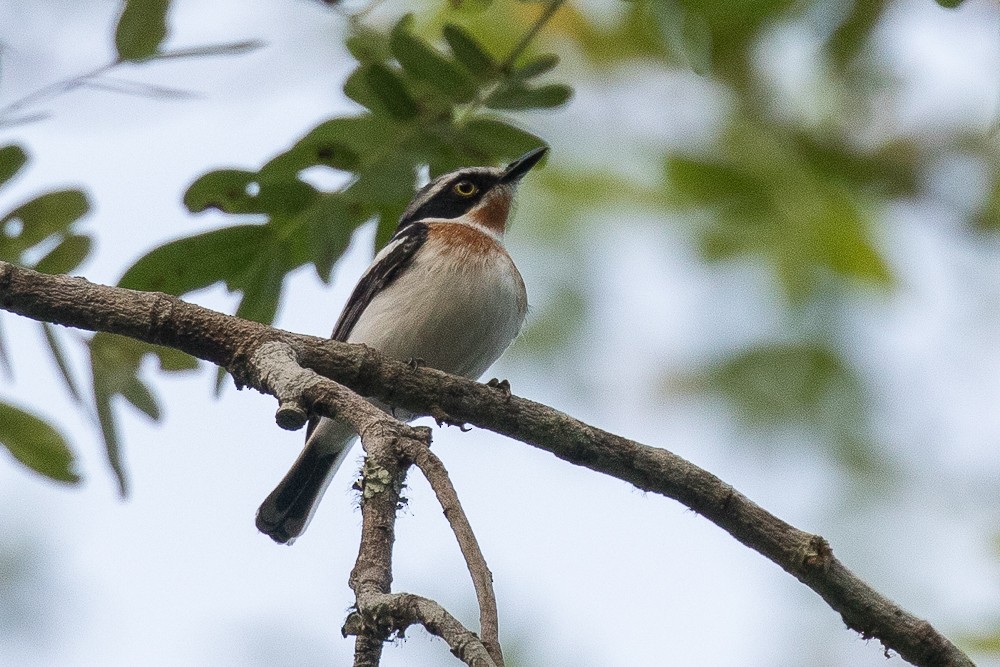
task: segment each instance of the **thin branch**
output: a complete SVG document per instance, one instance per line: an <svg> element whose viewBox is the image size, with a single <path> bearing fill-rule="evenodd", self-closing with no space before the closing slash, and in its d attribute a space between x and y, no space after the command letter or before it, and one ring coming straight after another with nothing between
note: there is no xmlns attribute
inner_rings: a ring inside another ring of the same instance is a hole
<svg viewBox="0 0 1000 667"><path fill-rule="evenodd" d="M933 667L973 665L969 658L930 625L889 601L838 562L824 538L801 531L764 510L715 476L666 450L647 446L590 426L554 409L469 380L391 360L366 347L286 332L196 306L171 296L96 285L74 277L45 275L0 261L0 308L34 319L90 330L121 334L147 342L166 345L226 368L238 382L275 395L275 389L263 383L251 360L264 343L277 341L288 344L299 364L358 392L417 414L446 413L452 420L475 424L551 452L561 459L619 478L640 488L676 499L723 528L741 542L767 557L818 593L854 629L867 638L872 636L913 664ZM350 421L350 413L337 415Z"/></svg>
<svg viewBox="0 0 1000 667"><path fill-rule="evenodd" d="M473 581L480 610L480 632L483 643L499 667L504 665L499 639L499 620L492 576L448 473L440 459L427 446L416 445L405 450L430 483L458 542Z"/></svg>
<svg viewBox="0 0 1000 667"><path fill-rule="evenodd" d="M534 38L566 0L550 0L543 11L533 25L525 34L500 65L500 70L506 72L510 70L529 45Z"/></svg>
<svg viewBox="0 0 1000 667"><path fill-rule="evenodd" d="M17 113L28 107L57 97L84 86L120 93L163 98L183 98L194 97L198 95L187 91L127 81L102 81L101 77L127 63L140 64L161 60L224 55L239 55L257 50L266 44L260 40L245 40L243 41L194 47L159 52L139 62L126 60L119 57L90 71L46 85L0 108L0 127L26 123L45 118L47 114L35 113L18 117Z"/></svg>

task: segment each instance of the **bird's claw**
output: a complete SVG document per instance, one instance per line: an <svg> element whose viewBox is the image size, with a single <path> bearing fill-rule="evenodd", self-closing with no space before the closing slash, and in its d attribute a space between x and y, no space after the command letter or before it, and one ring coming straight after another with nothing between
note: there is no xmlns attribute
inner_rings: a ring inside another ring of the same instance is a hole
<svg viewBox="0 0 1000 667"><path fill-rule="evenodd" d="M421 358L417 357L411 357L406 363L414 370L425 366L425 360Z"/></svg>
<svg viewBox="0 0 1000 667"><path fill-rule="evenodd" d="M439 427L444 426L457 426L463 432L467 432L471 430L471 427L467 426L464 422L457 421L455 420L443 410L440 407L434 406L430 409L430 415L435 421Z"/></svg>
<svg viewBox="0 0 1000 667"><path fill-rule="evenodd" d="M497 378L492 378L487 384L488 387L498 390L508 399L512 395L510 383L507 379L500 380Z"/></svg>

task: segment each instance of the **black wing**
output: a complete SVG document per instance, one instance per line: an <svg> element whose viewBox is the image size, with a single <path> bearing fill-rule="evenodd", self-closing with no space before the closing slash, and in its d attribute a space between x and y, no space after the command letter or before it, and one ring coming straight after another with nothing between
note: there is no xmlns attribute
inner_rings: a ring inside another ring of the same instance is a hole
<svg viewBox="0 0 1000 667"><path fill-rule="evenodd" d="M390 245L396 244L391 251L366 271L353 292L332 333L332 339L345 342L362 314L374 297L393 282L412 261L417 251L426 240L428 228L425 223L412 223L398 232L390 241Z"/></svg>

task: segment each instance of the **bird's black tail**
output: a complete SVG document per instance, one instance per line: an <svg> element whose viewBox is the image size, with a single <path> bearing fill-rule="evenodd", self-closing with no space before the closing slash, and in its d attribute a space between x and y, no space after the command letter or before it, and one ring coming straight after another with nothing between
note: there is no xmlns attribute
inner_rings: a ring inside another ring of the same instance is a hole
<svg viewBox="0 0 1000 667"><path fill-rule="evenodd" d="M279 484L262 503L256 515L256 527L277 543L290 544L304 532L323 494L348 452L353 441L350 437L329 437L341 435L320 432L338 429L322 429L327 424L321 424L312 435L299 457Z"/></svg>

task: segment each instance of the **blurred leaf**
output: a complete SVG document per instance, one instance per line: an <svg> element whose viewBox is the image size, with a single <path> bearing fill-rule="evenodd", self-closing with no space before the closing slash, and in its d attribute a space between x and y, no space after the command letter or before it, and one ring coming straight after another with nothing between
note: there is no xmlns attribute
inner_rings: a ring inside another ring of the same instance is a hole
<svg viewBox="0 0 1000 667"><path fill-rule="evenodd" d="M65 274L77 268L90 253L92 243L90 237L85 235L70 235L65 238L51 251L38 261L34 268L39 272L51 274Z"/></svg>
<svg viewBox="0 0 1000 667"><path fill-rule="evenodd" d="M712 68L712 35L711 28L703 15L695 8L686 8L683 3L676 0L659 0L652 5L666 45L677 59L684 63L699 75L708 76Z"/></svg>
<svg viewBox="0 0 1000 667"><path fill-rule="evenodd" d="M148 59L156 54L159 46L167 34L166 14L169 8L169 0L125 0L124 7L117 24L115 40L119 60L140 61Z"/></svg>
<svg viewBox="0 0 1000 667"><path fill-rule="evenodd" d="M394 71L380 63L371 63L360 68L359 75L366 85L368 90L380 104L379 108L368 107L375 111L383 110L397 120L407 120L416 117L419 113L419 108L417 102L407 89L403 81Z"/></svg>
<svg viewBox="0 0 1000 667"><path fill-rule="evenodd" d="M602 66L633 62L638 59L650 59L663 60L666 54L663 36L653 11L659 0L633 0L616 5L620 11L608 20L598 20L581 8L569 3L560 8L558 20L551 23L548 29L562 33L580 48L582 54L593 63Z"/></svg>
<svg viewBox="0 0 1000 667"><path fill-rule="evenodd" d="M276 313L286 270L280 256L273 255L259 257L252 268L243 276L242 287L243 296L236 312L236 316L266 324L271 324Z"/></svg>
<svg viewBox="0 0 1000 667"><path fill-rule="evenodd" d="M229 213L248 213L257 211L248 203L252 198L249 192L256 183L257 173L243 170L216 170L201 176L189 187L184 196L184 203L190 212L195 213L212 208Z"/></svg>
<svg viewBox="0 0 1000 667"><path fill-rule="evenodd" d="M548 72L555 68L560 62L559 56L555 54L544 54L530 60L523 65L514 69L512 76L519 79L527 79L536 77Z"/></svg>
<svg viewBox="0 0 1000 667"><path fill-rule="evenodd" d="M353 57L361 63L383 62L391 58L388 35L380 31L371 28L355 21L351 26L351 31L345 41L345 46Z"/></svg>
<svg viewBox="0 0 1000 667"><path fill-rule="evenodd" d="M782 128L737 122L728 128L720 150L724 157L698 158L669 157L667 164L667 174L673 197L680 206L707 209L710 217L701 234L701 249L706 259L717 260L752 254L767 260L791 301L802 303L834 276L883 286L892 285L892 273L871 238L872 220L863 203L872 192L905 188L904 178L884 174L875 166L886 161L893 164L898 157L862 156L827 149L823 143L788 136Z"/></svg>
<svg viewBox="0 0 1000 667"><path fill-rule="evenodd" d="M517 82L509 82L493 92L486 101L486 106L496 109L523 110L545 108L553 108L562 105L568 101L572 95L572 88L563 84L551 84L530 88Z"/></svg>
<svg viewBox="0 0 1000 667"><path fill-rule="evenodd" d="M63 190L44 194L18 207L0 219L0 259L20 263L23 252L53 235L63 232L74 222L85 214L90 208L85 194L77 190Z"/></svg>
<svg viewBox="0 0 1000 667"><path fill-rule="evenodd" d="M497 73L499 66L494 59L474 37L460 26L448 23L443 28L443 35L457 61L463 65L468 72L477 78L484 81L489 80Z"/></svg>
<svg viewBox="0 0 1000 667"><path fill-rule="evenodd" d="M133 264L119 282L119 286L136 290L165 292L177 296L224 281L231 291L242 286L244 273L257 257L269 252L270 235L266 227L259 225L238 225L180 239L155 248Z"/></svg>
<svg viewBox="0 0 1000 667"><path fill-rule="evenodd" d="M935 0L939 5L945 8L956 8L961 5L964 0Z"/></svg>
<svg viewBox="0 0 1000 667"><path fill-rule="evenodd" d="M324 282L328 284L333 266L346 250L354 230L368 217L365 210L359 205L337 194L327 194L321 196L312 206L301 214L299 221L304 228L311 256L310 260L314 263L318 277Z"/></svg>
<svg viewBox="0 0 1000 667"><path fill-rule="evenodd" d="M151 355L158 359L160 369L164 371L179 371L197 368L196 360L178 351L111 334L99 333L93 336L89 344L93 390L96 411L104 439L107 459L118 481L120 493L126 496L128 487L112 403L115 396L120 396L155 421L159 420L161 413L155 398L138 374L144 358Z"/></svg>
<svg viewBox="0 0 1000 667"><path fill-rule="evenodd" d="M827 51L831 54L833 62L842 69L850 64L856 57L870 37L873 31L880 22L888 3L884 0L870 0L866 2L854 2L850 13L831 35L827 43Z"/></svg>
<svg viewBox="0 0 1000 667"><path fill-rule="evenodd" d="M820 341L766 343L738 352L707 367L704 372L705 387L727 399L739 418L754 427L772 429L794 426L807 428L820 438L826 439L839 462L855 474L865 475L884 485L889 470L872 437L868 411L869 398L862 382L836 351Z"/></svg>
<svg viewBox="0 0 1000 667"><path fill-rule="evenodd" d="M155 421L159 421L161 415L159 406L147 387L136 378L135 381L125 383L121 388L120 393L129 403Z"/></svg>
<svg viewBox="0 0 1000 667"><path fill-rule="evenodd" d="M41 328L47 345L70 394L74 401L79 404L83 402L82 396L73 377L64 353L58 339L53 325L43 322Z"/></svg>
<svg viewBox="0 0 1000 667"><path fill-rule="evenodd" d="M0 443L19 461L26 466L56 481L74 484L80 482L80 477L74 470L75 464L73 455L66 441L61 434L45 421L29 413L4 403L0 403Z"/></svg>
<svg viewBox="0 0 1000 667"><path fill-rule="evenodd" d="M976 228L982 231L993 232L1000 231L1000 176L996 176L989 194L983 206L973 219L973 223Z"/></svg>
<svg viewBox="0 0 1000 667"><path fill-rule="evenodd" d="M19 171L27 161L27 154L20 146L14 145L8 145L0 148L0 185L3 185Z"/></svg>
<svg viewBox="0 0 1000 667"><path fill-rule="evenodd" d="M191 212L200 212L212 208L233 214L265 214L271 216L283 216L294 215L307 206L317 193L313 187L290 175L283 178L262 179L260 173L229 169L210 172L197 179L188 189L184 197L184 203Z"/></svg>
<svg viewBox="0 0 1000 667"><path fill-rule="evenodd" d="M475 97L476 87L454 63L420 38L409 32L406 21L400 21L393 29L390 40L390 50L407 75L430 84L447 97L457 102L469 102Z"/></svg>

